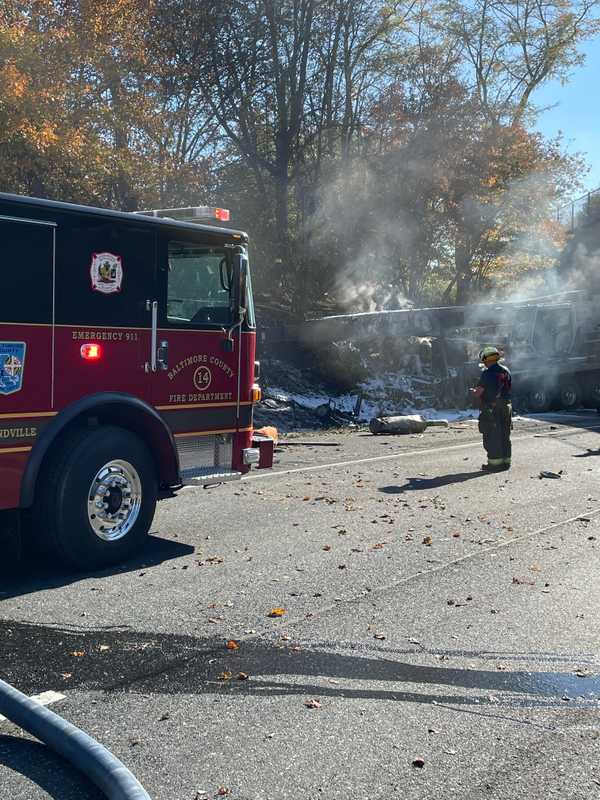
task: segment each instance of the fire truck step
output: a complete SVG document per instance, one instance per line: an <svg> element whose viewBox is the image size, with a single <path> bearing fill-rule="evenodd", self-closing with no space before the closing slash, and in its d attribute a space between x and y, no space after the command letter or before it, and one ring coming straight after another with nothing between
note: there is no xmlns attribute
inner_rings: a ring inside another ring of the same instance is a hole
<svg viewBox="0 0 600 800"><path fill-rule="evenodd" d="M215 471L214 468L192 468L181 471L182 484L188 486L200 486L208 484L220 483L242 479L242 473L238 471L225 469Z"/></svg>

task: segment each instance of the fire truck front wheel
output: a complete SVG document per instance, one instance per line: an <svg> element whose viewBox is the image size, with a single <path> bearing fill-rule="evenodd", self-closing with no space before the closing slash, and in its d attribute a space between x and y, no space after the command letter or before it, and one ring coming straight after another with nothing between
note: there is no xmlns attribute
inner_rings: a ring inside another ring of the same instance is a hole
<svg viewBox="0 0 600 800"><path fill-rule="evenodd" d="M45 469L36 497L34 521L37 536L44 538L61 560L77 568L92 569L124 560L142 546L153 519L157 498L157 480L154 462L148 449L141 439L127 430L110 426L77 431L66 439Z"/></svg>

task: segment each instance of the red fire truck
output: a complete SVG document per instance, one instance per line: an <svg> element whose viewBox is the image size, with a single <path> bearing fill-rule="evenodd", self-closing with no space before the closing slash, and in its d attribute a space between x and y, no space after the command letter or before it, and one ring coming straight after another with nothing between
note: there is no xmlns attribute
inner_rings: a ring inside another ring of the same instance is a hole
<svg viewBox="0 0 600 800"><path fill-rule="evenodd" d="M15 531L15 520L23 521L41 545L76 567L91 568L121 560L138 548L149 530L157 501L186 484L206 485L241 477L254 464L260 468L272 466L272 445L253 439L252 410L261 393L256 384L255 326L246 237L242 231L157 216L118 212L0 193L0 529ZM222 209L212 209L215 218L223 218Z"/></svg>

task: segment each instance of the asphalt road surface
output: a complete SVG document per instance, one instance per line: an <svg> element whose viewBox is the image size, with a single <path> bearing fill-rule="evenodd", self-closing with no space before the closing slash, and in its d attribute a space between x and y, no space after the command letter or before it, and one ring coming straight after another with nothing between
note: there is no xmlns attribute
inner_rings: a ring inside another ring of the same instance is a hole
<svg viewBox="0 0 600 800"><path fill-rule="evenodd" d="M70 575L32 561L0 584L0 676L30 695L52 690L65 696L51 708L101 741L133 771L154 800L198 800L222 796L250 800L382 800L386 798L591 798L600 793L600 416L583 412L516 421L514 433L514 468L492 476L479 471L483 454L475 423L467 422L409 437L372 436L365 432L303 435L278 449L276 470L209 490L191 489L160 504L147 549L135 562L94 574ZM0 797L12 800L98 800L101 796L83 777L8 721L0 721ZM561 477L538 477L545 470Z"/></svg>

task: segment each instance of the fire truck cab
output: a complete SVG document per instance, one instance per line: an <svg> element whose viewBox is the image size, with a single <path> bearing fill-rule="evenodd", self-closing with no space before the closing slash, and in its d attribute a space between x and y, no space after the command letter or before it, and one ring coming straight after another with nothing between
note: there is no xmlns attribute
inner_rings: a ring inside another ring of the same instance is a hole
<svg viewBox="0 0 600 800"><path fill-rule="evenodd" d="M157 500L188 484L207 485L241 477L254 464L261 469L272 465L272 445L253 440L252 410L261 393L255 382L255 322L245 233L222 227L0 194L0 538L4 521L22 519L36 540L63 560L79 568L94 568L125 559L142 544L151 525Z"/></svg>

